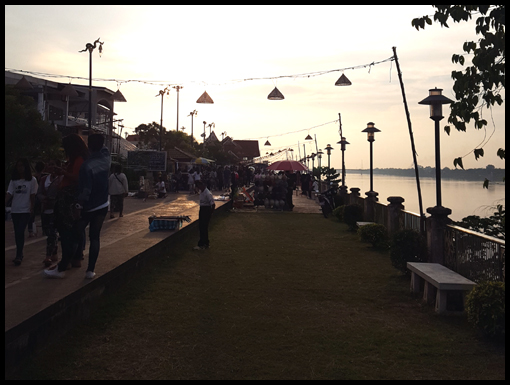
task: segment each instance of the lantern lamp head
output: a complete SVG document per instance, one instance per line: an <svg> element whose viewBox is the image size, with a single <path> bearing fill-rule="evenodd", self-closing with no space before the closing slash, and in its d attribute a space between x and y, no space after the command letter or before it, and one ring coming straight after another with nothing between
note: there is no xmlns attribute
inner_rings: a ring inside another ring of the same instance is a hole
<svg viewBox="0 0 510 385"><path fill-rule="evenodd" d="M442 95L442 89L438 89L437 87L429 90L429 96L423 100L418 103L419 104L430 105L430 119L439 121L439 120L443 119L442 110L442 104L450 104L454 102L450 99Z"/></svg>
<svg viewBox="0 0 510 385"><path fill-rule="evenodd" d="M375 127L373 122L369 122L368 124L367 122L367 128L366 128L361 132L366 132L367 134L367 139L370 143L371 142L375 141L375 132L381 132L380 130Z"/></svg>

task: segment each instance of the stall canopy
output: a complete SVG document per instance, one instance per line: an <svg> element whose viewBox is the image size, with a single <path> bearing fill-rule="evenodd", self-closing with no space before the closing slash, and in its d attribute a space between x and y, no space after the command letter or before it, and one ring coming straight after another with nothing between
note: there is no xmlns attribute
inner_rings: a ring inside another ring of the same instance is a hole
<svg viewBox="0 0 510 385"><path fill-rule="evenodd" d="M206 159L208 158L199 157L194 160L193 163L199 165L208 165L215 162L214 160Z"/></svg>
<svg viewBox="0 0 510 385"><path fill-rule="evenodd" d="M272 170L293 171L308 171L308 169L305 165L300 162L292 160L284 160L280 161L277 161L273 163L267 167L268 170Z"/></svg>

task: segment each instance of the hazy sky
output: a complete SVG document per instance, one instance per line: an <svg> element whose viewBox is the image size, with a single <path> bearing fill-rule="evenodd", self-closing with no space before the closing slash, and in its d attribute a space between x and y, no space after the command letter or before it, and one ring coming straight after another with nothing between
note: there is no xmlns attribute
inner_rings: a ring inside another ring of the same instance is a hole
<svg viewBox="0 0 510 385"><path fill-rule="evenodd" d="M362 68L350 68L388 59L393 55L392 47L396 45L410 111L419 165L434 167L434 125L427 106L417 104L428 95L429 88L442 88L445 96L454 99L450 71L463 69L450 61L453 53L461 54L464 41L477 40L473 22L451 25L448 29L435 24L419 31L411 26L412 18L434 14L434 7L421 5L392 6L378 5L354 6L170 6L6 5L5 10L5 68L65 76L54 81L88 85L89 54L77 52L100 37L104 43L102 58L96 49L93 53L93 79L116 79L116 81L94 81L92 85L121 90L128 103L115 103L115 111L129 133L141 123L160 122L161 98L157 93L167 86L180 85L179 108L179 129L183 126L191 133L190 111L197 110L198 114L194 119L194 135L200 143L204 121L215 124L214 131L220 139L223 132L235 139L259 139L261 154L293 147L295 156L315 150L315 143L303 142L307 135L316 136L318 147L324 149L329 142L335 149L331 156L331 167L341 168L339 122L322 125L336 120L341 113L343 133L349 143L345 156L346 168L369 168L369 144L363 131L370 121L380 130L374 143L374 167L410 168L413 164L409 134L395 62L390 61ZM504 162L496 156L497 149L504 146L504 108L495 106L492 115L484 108L483 116L489 123L486 133L470 126L467 133L457 132L453 127L450 137L441 129L441 166L453 168L453 158L467 154L492 135L485 147L485 156L476 162L472 153L463 159L465 168L479 168L491 164L504 169ZM163 124L167 130L176 130L177 116L177 93L172 87L170 94L164 97ZM337 88L334 84L343 71L308 77L282 77L283 76L342 69L353 85ZM280 101L267 100L267 96L276 86L286 98ZM206 90L215 104L197 104L196 100ZM446 107L443 115L448 116L450 109ZM268 139L272 147L263 146ZM263 78L259 80L232 80Z"/></svg>

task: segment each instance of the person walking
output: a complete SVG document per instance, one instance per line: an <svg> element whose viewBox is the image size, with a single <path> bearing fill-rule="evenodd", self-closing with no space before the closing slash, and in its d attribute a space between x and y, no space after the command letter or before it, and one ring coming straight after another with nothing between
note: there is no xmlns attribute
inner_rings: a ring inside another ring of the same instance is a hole
<svg viewBox="0 0 510 385"><path fill-rule="evenodd" d="M53 262L57 262L58 258L57 254L58 248L58 233L55 226L54 211L55 202L63 175L57 175L57 167L60 168L61 164L60 160L56 159L49 161L46 168L49 173L41 178L41 180L36 197L41 203L41 219L43 234L47 236L46 249L46 256L43 262L46 267L49 267Z"/></svg>
<svg viewBox="0 0 510 385"><path fill-rule="evenodd" d="M69 264L75 267L81 267L81 261L83 258L83 250L85 246L85 231L78 232L77 223L78 218L77 211L72 208L76 201L78 192L79 172L82 165L89 155L89 150L84 140L77 134L73 133L66 136L62 139L62 144L67 160L66 166L61 168L56 168L56 173L63 176L57 194L54 207L54 222L59 234L61 243L61 261L64 260ZM62 270L63 271L69 266L65 265Z"/></svg>
<svg viewBox="0 0 510 385"><path fill-rule="evenodd" d="M37 236L37 230L35 222L35 216L41 214L41 202L36 194L34 206L34 209L32 213L28 224L29 238ZM43 173L45 167L45 163L41 161L37 161L35 165L35 172L33 175L37 182L38 186L40 186L41 180L43 176L48 175Z"/></svg>
<svg viewBox="0 0 510 385"><path fill-rule="evenodd" d="M122 171L122 167L119 163L114 166L114 172L110 175L109 180L109 184L108 191L110 195L110 201L111 205L110 210L110 219L114 218L114 212L117 211L119 212L119 217L123 217L123 202L129 191L128 187L128 183L126 175Z"/></svg>
<svg viewBox="0 0 510 385"><path fill-rule="evenodd" d="M195 182L193 174L193 170L194 170L193 168L188 171L188 183L189 193L190 195L194 194L195 190Z"/></svg>
<svg viewBox="0 0 510 385"><path fill-rule="evenodd" d="M17 267L21 264L23 257L23 251L25 240L25 232L35 205L35 197L38 187L36 179L32 175L30 165L26 158L19 158L16 162L12 172L5 198L5 206L12 200L11 207L11 217L13 222L16 246L16 255L13 262Z"/></svg>
<svg viewBox="0 0 510 385"><path fill-rule="evenodd" d="M203 250L209 248L208 227L210 219L215 208L215 203L213 197L211 193L207 188L204 182L200 180L196 182L196 185L200 191L199 200L200 204L199 215L199 231L200 237L198 243L199 244L192 249L194 250Z"/></svg>
<svg viewBox="0 0 510 385"><path fill-rule="evenodd" d="M81 217L77 222L78 233L82 232L89 224L89 238L90 242L89 251L89 259L87 268L85 278L90 279L95 278L95 267L98 257L100 249L100 232L108 210L108 176L111 162L110 158L110 154L107 148L103 146L105 137L101 134L93 134L88 136L88 146L90 153L89 157L83 163L79 172L79 182L76 209L81 210ZM63 256L59 264L51 267L44 271L47 277L52 278L63 278L70 259L69 255Z"/></svg>

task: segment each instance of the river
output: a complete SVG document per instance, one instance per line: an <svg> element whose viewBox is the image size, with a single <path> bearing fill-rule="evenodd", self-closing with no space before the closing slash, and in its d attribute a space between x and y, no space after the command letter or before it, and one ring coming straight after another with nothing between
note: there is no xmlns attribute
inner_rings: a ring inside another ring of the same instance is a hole
<svg viewBox="0 0 510 385"><path fill-rule="evenodd" d="M442 205L451 209L452 213L449 217L455 221L459 221L463 218L470 215L477 215L481 217L491 216L495 210L488 208L497 204L505 204L505 182L499 182L495 183L491 182L488 189L482 188L483 181L468 181L443 179L441 183ZM373 175L373 190L379 193L378 198L380 203L388 204L387 197L392 196L402 196L405 200L403 204L406 210L419 214L419 204L416 181L415 177L407 177L384 175ZM429 216L425 209L436 205L436 187L435 178L421 178L420 182L424 214ZM345 183L349 189L353 187L360 187L360 197L366 197L365 192L369 191L370 185L370 176L366 174L358 174L346 173Z"/></svg>

